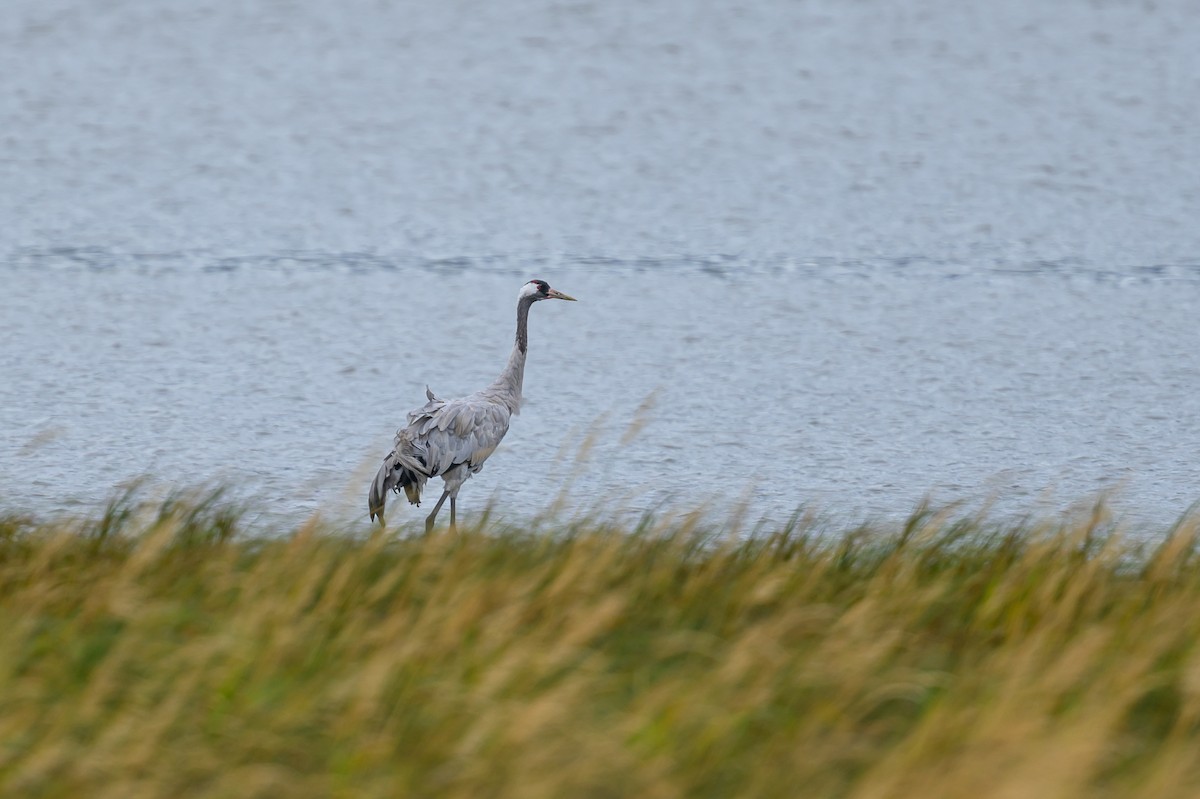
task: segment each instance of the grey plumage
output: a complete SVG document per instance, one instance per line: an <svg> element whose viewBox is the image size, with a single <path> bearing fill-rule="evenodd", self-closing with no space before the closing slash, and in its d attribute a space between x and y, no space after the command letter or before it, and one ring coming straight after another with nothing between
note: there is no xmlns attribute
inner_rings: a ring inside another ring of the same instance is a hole
<svg viewBox="0 0 1200 799"><path fill-rule="evenodd" d="M549 299L575 300L540 280L533 280L525 284L518 296L516 341L504 370L487 388L462 398L441 400L426 386L427 404L408 413L407 426L397 432L393 449L385 458L369 489L368 508L373 521L377 516L382 526L388 491L403 492L411 504L419 505L422 491L428 479L441 476L445 489L426 521L426 531L431 530L438 513L446 499L450 499L452 530L456 523L456 499L462 484L473 474L478 473L507 432L511 417L519 412L527 347L527 320L529 308L537 301Z"/></svg>

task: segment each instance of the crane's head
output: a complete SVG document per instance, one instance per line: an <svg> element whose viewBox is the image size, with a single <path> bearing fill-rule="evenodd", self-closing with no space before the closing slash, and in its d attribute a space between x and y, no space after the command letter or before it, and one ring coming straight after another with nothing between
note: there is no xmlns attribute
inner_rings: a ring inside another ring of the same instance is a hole
<svg viewBox="0 0 1200 799"><path fill-rule="evenodd" d="M525 284L520 293L520 299L529 298L535 301L551 299L557 299L569 301L576 301L575 298L564 293L551 288L546 281L538 279L534 279Z"/></svg>

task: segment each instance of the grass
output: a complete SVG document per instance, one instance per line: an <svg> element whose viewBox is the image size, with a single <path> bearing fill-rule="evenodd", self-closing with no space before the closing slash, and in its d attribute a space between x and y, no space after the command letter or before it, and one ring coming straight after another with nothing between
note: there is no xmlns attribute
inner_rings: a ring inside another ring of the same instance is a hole
<svg viewBox="0 0 1200 799"><path fill-rule="evenodd" d="M103 517L75 523L0 517L0 795L30 797L286 796L591 797L1192 797L1200 790L1200 570L1196 520L1185 520L1147 545L1121 540L1103 514L1045 525L1008 525L919 511L900 529L828 530L808 520L746 540L726 538L688 522L626 530L598 524L566 524L533 532L493 527L422 537L336 535L314 524L267 539L240 535L238 513L214 499L170 502L150 512L120 500Z"/></svg>

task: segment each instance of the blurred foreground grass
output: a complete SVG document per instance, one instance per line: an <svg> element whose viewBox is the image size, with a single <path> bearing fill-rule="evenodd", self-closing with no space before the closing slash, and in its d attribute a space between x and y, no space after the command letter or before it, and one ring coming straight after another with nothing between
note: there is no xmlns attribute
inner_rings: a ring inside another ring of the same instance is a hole
<svg viewBox="0 0 1200 799"><path fill-rule="evenodd" d="M170 502L149 515L117 502L103 518L71 524L0 518L0 795L29 797L274 796L603 797L1193 797L1200 791L1200 576L1194 519L1139 547L1113 534L1102 516L1040 527L999 525L919 513L897 530L854 529L835 535L807 521L751 540L726 540L687 523L630 530L576 524L530 532L493 528L420 538L339 536L312 526L265 540L241 537L236 513L210 502Z"/></svg>

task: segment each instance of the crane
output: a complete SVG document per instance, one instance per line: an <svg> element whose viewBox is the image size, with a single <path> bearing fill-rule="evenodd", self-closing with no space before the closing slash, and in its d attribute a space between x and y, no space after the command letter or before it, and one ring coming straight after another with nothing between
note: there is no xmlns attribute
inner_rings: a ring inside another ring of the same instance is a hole
<svg viewBox="0 0 1200 799"><path fill-rule="evenodd" d="M511 417L519 412L528 341L527 324L529 308L538 301L553 299L575 301L574 297L551 288L545 280L535 279L526 283L518 293L516 338L512 352L504 369L488 387L464 397L443 401L426 386L427 404L408 413L408 425L397 432L393 449L385 458L369 489L368 508L372 521L377 518L383 526L387 491L403 491L410 503L419 507L422 489L429 478L442 477L444 491L426 520L426 534L433 529L435 519L446 499L450 499L450 530L456 529L456 499L462 484L473 474L478 473L507 432Z"/></svg>

